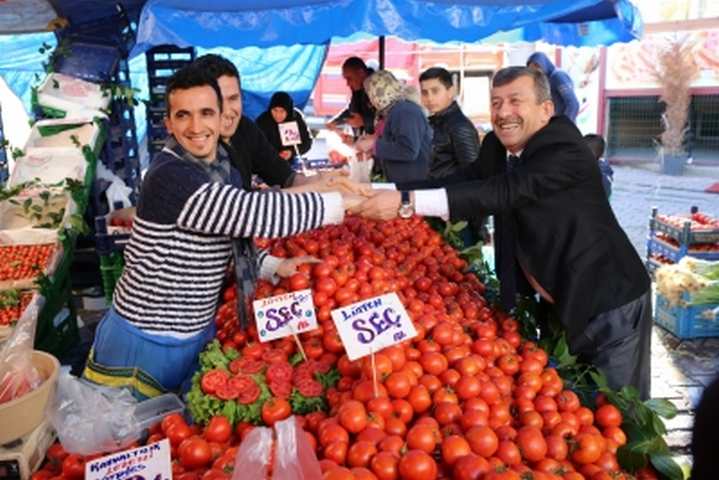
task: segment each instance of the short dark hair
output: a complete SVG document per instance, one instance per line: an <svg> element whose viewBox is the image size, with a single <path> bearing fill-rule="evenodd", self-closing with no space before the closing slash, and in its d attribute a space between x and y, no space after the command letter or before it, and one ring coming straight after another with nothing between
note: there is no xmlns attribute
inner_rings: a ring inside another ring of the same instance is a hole
<svg viewBox="0 0 719 480"><path fill-rule="evenodd" d="M218 79L222 76L228 76L236 78L240 81L240 75L238 70L234 64L231 61L224 57L216 54L207 54L197 58L192 64L198 67L205 70L216 79Z"/></svg>
<svg viewBox="0 0 719 480"><path fill-rule="evenodd" d="M371 71L360 57L353 56L348 58L344 61L342 65L342 69L358 70L362 70L369 73Z"/></svg>
<svg viewBox="0 0 719 480"><path fill-rule="evenodd" d="M603 156L605 151L606 143L604 139L601 135L595 134L588 134L584 136L584 138L586 144L592 152L597 160Z"/></svg>
<svg viewBox="0 0 719 480"><path fill-rule="evenodd" d="M437 79L441 83L448 89L452 87L453 83L452 76L450 72L444 68L440 67L433 67L426 70L420 75L419 80L420 82L432 79Z"/></svg>
<svg viewBox="0 0 719 480"><path fill-rule="evenodd" d="M222 95L217 80L206 70L198 67L193 63L176 71L168 80L166 88L166 112L169 117L170 113L170 94L176 90L184 90L196 87L209 86L215 91L220 112L222 112Z"/></svg>
<svg viewBox="0 0 719 480"><path fill-rule="evenodd" d="M548 100L552 100L548 77L541 71L524 66L510 66L499 70L492 76L492 87L499 87L511 83L520 77L525 76L532 78L534 82L534 88L538 104Z"/></svg>

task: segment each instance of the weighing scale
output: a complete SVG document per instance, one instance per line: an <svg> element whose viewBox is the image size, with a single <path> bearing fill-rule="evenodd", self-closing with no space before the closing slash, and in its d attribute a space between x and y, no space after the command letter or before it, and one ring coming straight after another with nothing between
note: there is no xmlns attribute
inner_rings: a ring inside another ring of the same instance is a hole
<svg viewBox="0 0 719 480"><path fill-rule="evenodd" d="M57 437L48 419L45 419L36 429L19 439L4 445L0 445L0 480L25 480L29 479L33 472L39 468L45 457L46 452Z"/></svg>

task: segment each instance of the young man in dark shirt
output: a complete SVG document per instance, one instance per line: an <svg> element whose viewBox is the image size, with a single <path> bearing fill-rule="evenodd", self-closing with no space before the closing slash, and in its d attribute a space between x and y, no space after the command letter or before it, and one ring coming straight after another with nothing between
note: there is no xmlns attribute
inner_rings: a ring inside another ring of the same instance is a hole
<svg viewBox="0 0 719 480"><path fill-rule="evenodd" d="M462 112L455 100L455 91L450 73L445 68L433 67L423 72L419 77L420 83L422 104L430 113L429 122L433 129L432 151L429 178L440 178L454 174L458 167L470 164L475 161L479 153L479 139L477 131L472 123Z"/></svg>
<svg viewBox="0 0 719 480"><path fill-rule="evenodd" d="M242 113L242 103L240 74L234 64L220 55L208 54L196 59L193 64L206 71L217 80L222 94L223 106L221 133L221 140L230 146L230 156L232 164L241 174L244 188L250 189L252 175L258 175L267 185L282 187L301 186L323 178L322 176L308 177L293 171L288 162L283 160L255 123Z"/></svg>

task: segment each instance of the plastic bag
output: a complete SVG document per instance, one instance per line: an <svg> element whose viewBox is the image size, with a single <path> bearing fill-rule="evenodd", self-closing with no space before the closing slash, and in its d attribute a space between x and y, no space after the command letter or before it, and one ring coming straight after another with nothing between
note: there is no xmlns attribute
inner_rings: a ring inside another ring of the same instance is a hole
<svg viewBox="0 0 719 480"><path fill-rule="evenodd" d="M298 428L296 418L292 416L275 424L276 440L272 480L311 480L322 478L322 472L317 458L302 429Z"/></svg>
<svg viewBox="0 0 719 480"><path fill-rule="evenodd" d="M140 438L142 430L135 416L137 401L128 390L102 387L90 384L71 375L68 367L63 367L60 372L56 394L50 412L50 419L61 443L68 452L87 455L122 449Z"/></svg>
<svg viewBox="0 0 719 480"><path fill-rule="evenodd" d="M133 188L128 187L122 179L105 167L102 163L98 163L97 168L96 176L110 183L109 187L106 189L105 193L110 211L114 211L116 204L122 204L123 208L133 206L130 197Z"/></svg>
<svg viewBox="0 0 719 480"><path fill-rule="evenodd" d="M273 444L273 433L271 429L266 427L257 427L252 429L245 439L242 442L235 458L235 463L232 478L232 480L263 480L267 478L269 458Z"/></svg>
<svg viewBox="0 0 719 480"><path fill-rule="evenodd" d="M14 329L0 350L0 404L16 399L40 386L45 379L42 375L32 364L32 355L34 348L34 342L38 313L44 305L44 298L39 296L36 300L31 302L21 315Z"/></svg>

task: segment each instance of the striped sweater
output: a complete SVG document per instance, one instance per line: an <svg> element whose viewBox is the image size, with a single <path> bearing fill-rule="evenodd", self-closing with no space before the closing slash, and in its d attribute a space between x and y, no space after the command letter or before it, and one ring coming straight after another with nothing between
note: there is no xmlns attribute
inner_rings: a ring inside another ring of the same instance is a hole
<svg viewBox="0 0 719 480"><path fill-rule="evenodd" d="M341 222L343 217L341 197L337 194L287 194L273 191L247 192L235 186L241 185L239 176L233 168L231 185L213 184L201 167L162 152L154 160L143 181L131 238L125 252L125 269L115 291L113 302L117 312L135 326L151 334L183 338L191 337L204 329L213 320L223 282L232 254L231 238L246 237L272 238L292 235L328 224Z"/></svg>

